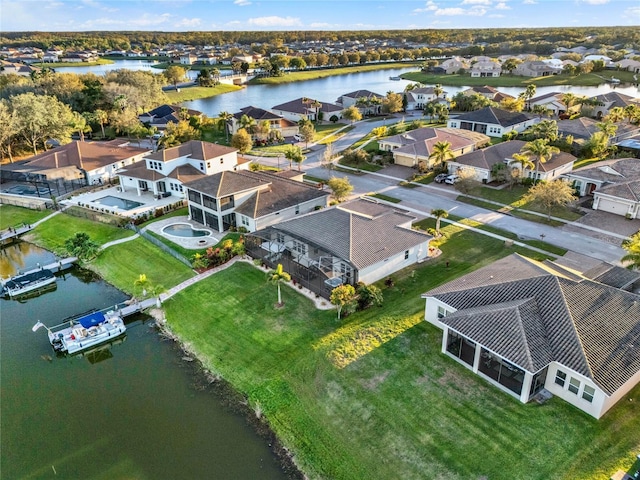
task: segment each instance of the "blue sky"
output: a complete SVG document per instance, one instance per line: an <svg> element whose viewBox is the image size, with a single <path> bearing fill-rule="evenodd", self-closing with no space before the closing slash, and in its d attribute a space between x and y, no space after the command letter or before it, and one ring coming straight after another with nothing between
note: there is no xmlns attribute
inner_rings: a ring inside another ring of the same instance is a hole
<svg viewBox="0 0 640 480"><path fill-rule="evenodd" d="M640 0L393 0L381 1L353 0L144 0L0 0L0 31L35 31L140 30L173 31L267 30L363 30L429 28L543 27L640 25Z"/></svg>

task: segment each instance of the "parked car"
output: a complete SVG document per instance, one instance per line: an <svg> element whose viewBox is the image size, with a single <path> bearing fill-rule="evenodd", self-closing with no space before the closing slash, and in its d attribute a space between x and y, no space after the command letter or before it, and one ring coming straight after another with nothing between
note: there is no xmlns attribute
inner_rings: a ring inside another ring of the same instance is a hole
<svg viewBox="0 0 640 480"><path fill-rule="evenodd" d="M450 175L449 175L445 178L444 183L452 185L456 183L459 179L459 176L454 174Z"/></svg>
<svg viewBox="0 0 640 480"><path fill-rule="evenodd" d="M295 134L294 137L295 140L299 142L303 140L303 139L302 135L298 134Z"/></svg>
<svg viewBox="0 0 640 480"><path fill-rule="evenodd" d="M435 176L434 181L437 183L443 183L445 180L449 175L444 173L442 173Z"/></svg>

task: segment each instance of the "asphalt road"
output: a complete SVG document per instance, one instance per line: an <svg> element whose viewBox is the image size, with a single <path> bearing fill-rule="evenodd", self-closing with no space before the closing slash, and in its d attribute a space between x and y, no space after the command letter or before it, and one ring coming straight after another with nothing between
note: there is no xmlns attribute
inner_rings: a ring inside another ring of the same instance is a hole
<svg viewBox="0 0 640 480"><path fill-rule="evenodd" d="M568 231L563 227L554 227L539 223L525 220L456 201L457 193L452 186L428 185L410 189L398 185L402 179L388 177L376 174L354 174L339 172L337 176L347 176L354 187L353 196L376 192L402 200L398 205L410 210L420 217L429 216L431 209L444 209L453 214L517 234L520 239L542 239L546 242L580 254L619 265L620 259L626 252L619 246L608 243L589 235ZM392 122L388 120L373 121L364 121L354 124L355 128L333 143L334 153L347 148L375 128ZM317 144L308 155L302 166L304 171L311 176L326 179L335 173L322 166L322 158L325 147ZM274 158L256 157L259 163L276 166L278 160ZM280 167L285 168L286 164L281 161ZM412 119L408 115L407 122Z"/></svg>

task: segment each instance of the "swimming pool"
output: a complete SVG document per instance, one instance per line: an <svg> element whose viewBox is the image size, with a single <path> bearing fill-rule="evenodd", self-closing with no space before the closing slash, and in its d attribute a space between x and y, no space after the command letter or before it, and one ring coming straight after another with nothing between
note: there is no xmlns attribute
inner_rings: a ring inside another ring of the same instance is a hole
<svg viewBox="0 0 640 480"><path fill-rule="evenodd" d="M145 205L142 203L133 201L113 196L106 196L93 201L102 205L108 206L117 207L123 210L129 210Z"/></svg>
<svg viewBox="0 0 640 480"><path fill-rule="evenodd" d="M181 237L202 237L211 235L209 231L205 230L194 229L190 224L182 223L177 223L166 226L162 230L162 232L171 235Z"/></svg>

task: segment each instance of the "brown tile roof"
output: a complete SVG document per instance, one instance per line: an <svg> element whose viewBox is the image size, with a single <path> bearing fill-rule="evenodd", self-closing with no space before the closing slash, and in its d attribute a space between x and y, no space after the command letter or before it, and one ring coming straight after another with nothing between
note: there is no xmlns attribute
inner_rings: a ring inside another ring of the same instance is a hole
<svg viewBox="0 0 640 480"><path fill-rule="evenodd" d="M465 147L471 147L490 142L489 137L473 132L476 138L470 138L470 135L460 134L463 130L448 128L424 128L414 131L410 131L403 134L390 137L403 142L404 146L394 149L393 152L401 153L423 157L427 157L432 153L434 145L439 142L449 142L453 151L461 149Z"/></svg>
<svg viewBox="0 0 640 480"><path fill-rule="evenodd" d="M190 158L204 161L216 158L229 153L237 152L237 149L216 144L197 140L191 140L180 145L156 151L148 156L147 158L158 161L170 161L190 154Z"/></svg>

